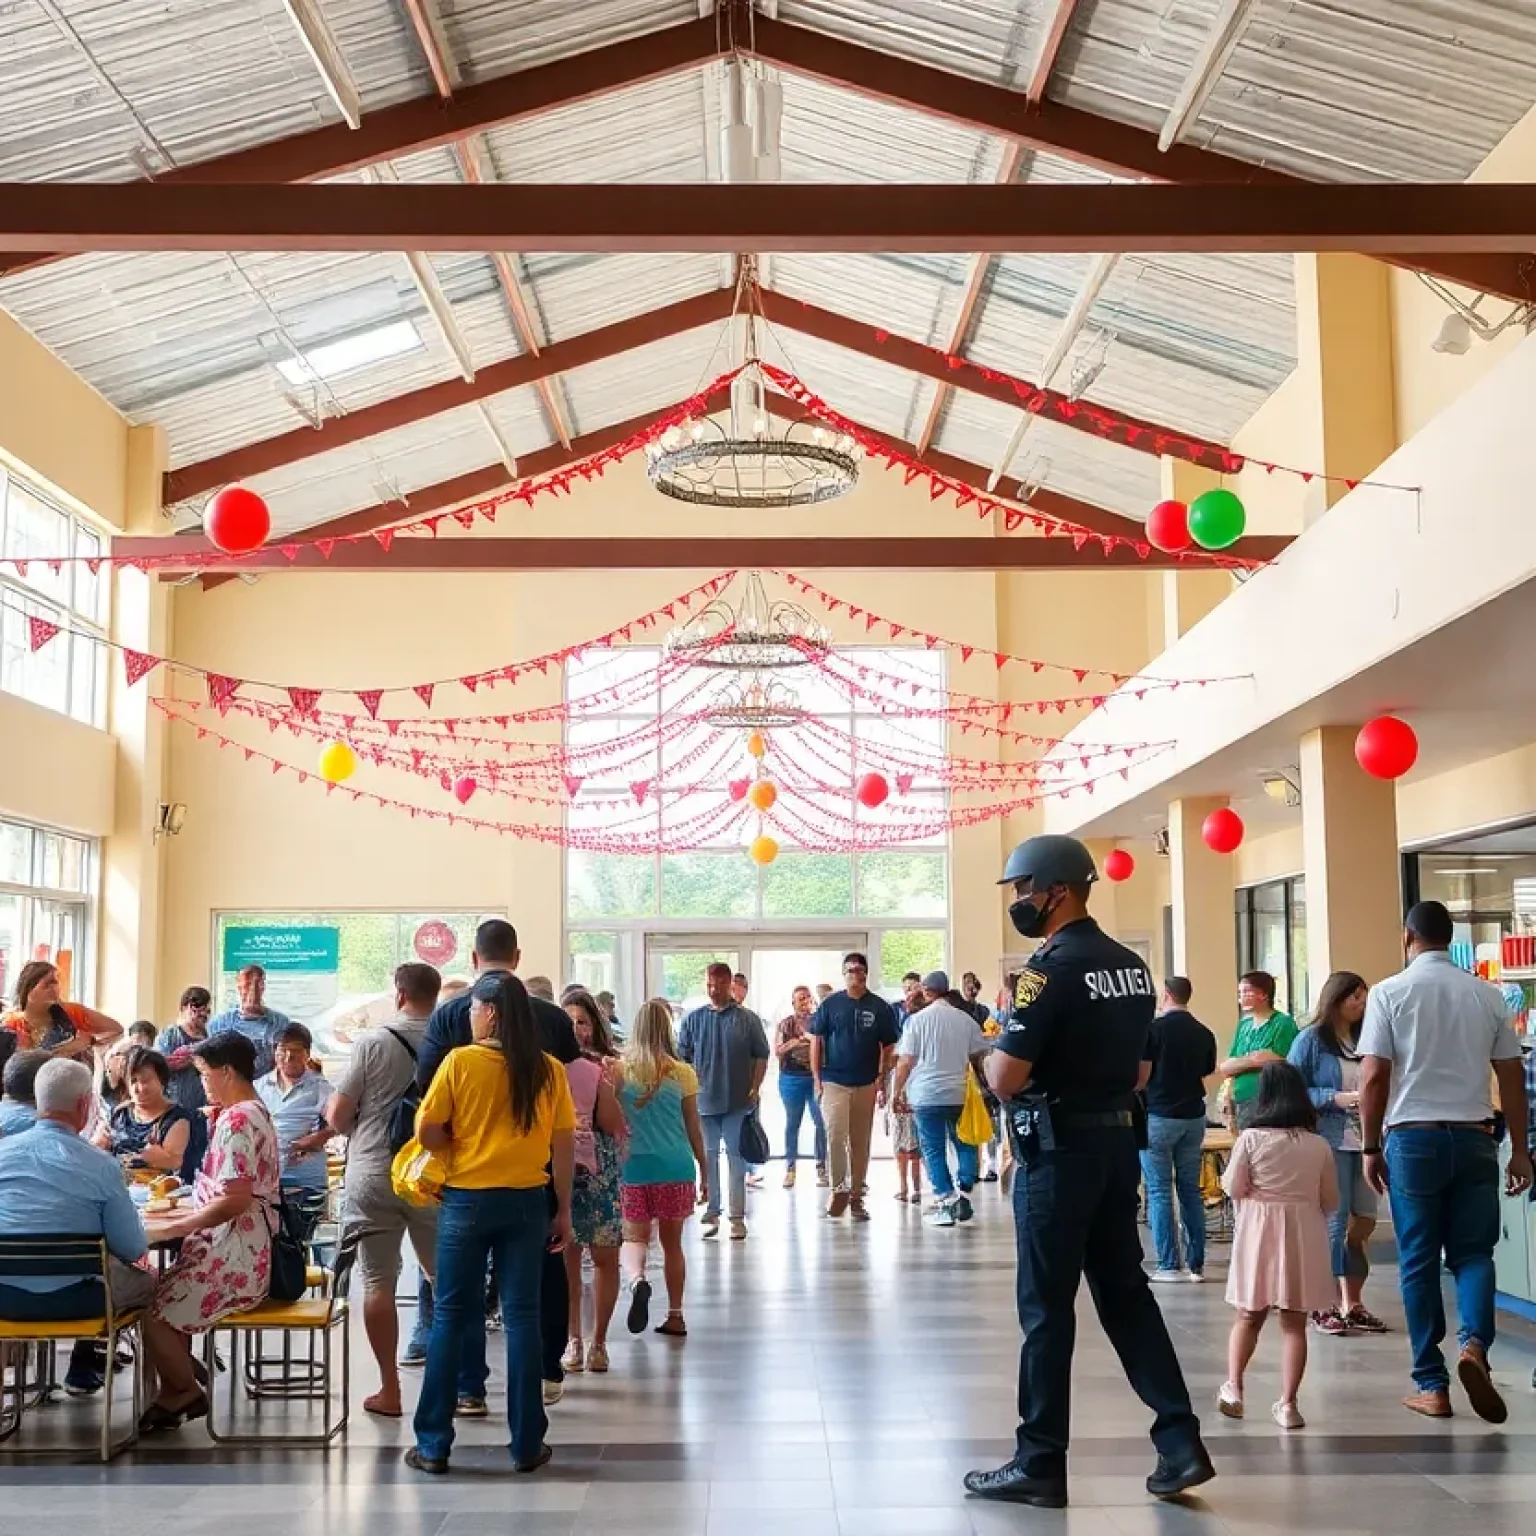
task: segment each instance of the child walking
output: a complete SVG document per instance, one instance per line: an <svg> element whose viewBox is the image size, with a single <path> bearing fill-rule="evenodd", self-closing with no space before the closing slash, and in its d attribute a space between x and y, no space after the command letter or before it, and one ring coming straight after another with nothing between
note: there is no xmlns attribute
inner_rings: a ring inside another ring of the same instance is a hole
<svg viewBox="0 0 1536 1536"><path fill-rule="evenodd" d="M1218 1396L1218 1409L1229 1418L1244 1417L1244 1376L1270 1309L1278 1310L1281 1335L1281 1396L1271 1409L1276 1422L1286 1431L1305 1427L1297 1399L1307 1360L1309 1313L1330 1305L1334 1290L1327 1217L1339 1204L1333 1149L1315 1131L1316 1113L1300 1073L1286 1062L1271 1062L1262 1069L1253 1120L1237 1140L1222 1184L1236 1205L1236 1226L1226 1299L1238 1312L1229 1340L1228 1377Z"/></svg>

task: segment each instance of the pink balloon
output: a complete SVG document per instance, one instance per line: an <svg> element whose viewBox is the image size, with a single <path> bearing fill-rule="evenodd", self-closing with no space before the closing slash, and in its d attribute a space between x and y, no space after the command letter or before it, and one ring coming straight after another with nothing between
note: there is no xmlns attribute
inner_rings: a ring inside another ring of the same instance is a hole
<svg viewBox="0 0 1536 1536"><path fill-rule="evenodd" d="M477 781L472 777L466 776L458 779L453 786L453 793L460 804L467 804L478 788Z"/></svg>

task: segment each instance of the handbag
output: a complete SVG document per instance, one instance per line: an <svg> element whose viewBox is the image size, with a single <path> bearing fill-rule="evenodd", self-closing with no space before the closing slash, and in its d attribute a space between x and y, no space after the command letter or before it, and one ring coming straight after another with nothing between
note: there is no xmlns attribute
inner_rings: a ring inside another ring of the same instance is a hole
<svg viewBox="0 0 1536 1536"><path fill-rule="evenodd" d="M275 1211L275 1224L269 1220L272 1227L268 1296L271 1301L290 1303L300 1300L307 1290L307 1245L303 1237L303 1216L280 1198Z"/></svg>
<svg viewBox="0 0 1536 1536"><path fill-rule="evenodd" d="M969 1145L980 1147L994 1139L994 1127L974 1072L967 1071L965 1097L956 1131L959 1140Z"/></svg>
<svg viewBox="0 0 1536 1536"><path fill-rule="evenodd" d="M766 1133L761 1124L758 1108L754 1104L743 1121L739 1141L739 1154L746 1163L756 1165L766 1164L771 1158L771 1147Z"/></svg>
<svg viewBox="0 0 1536 1536"><path fill-rule="evenodd" d="M405 1202L414 1206L425 1206L439 1201L446 1178L446 1168L440 1157L426 1149L413 1135L394 1157L391 1168L391 1180L394 1193Z"/></svg>

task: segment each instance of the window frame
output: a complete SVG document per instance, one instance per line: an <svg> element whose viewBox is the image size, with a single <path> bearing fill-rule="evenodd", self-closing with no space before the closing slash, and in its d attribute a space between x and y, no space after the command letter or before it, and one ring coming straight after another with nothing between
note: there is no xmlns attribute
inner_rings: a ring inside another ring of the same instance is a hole
<svg viewBox="0 0 1536 1536"><path fill-rule="evenodd" d="M38 910L41 905L75 910L79 939L71 951L70 998L90 1006L95 1000L96 965L95 958L101 854L101 841L62 829L7 816L0 819L0 827L22 830L29 837L26 880L0 878L0 898L15 898L20 902L18 956L7 958L0 990L7 999L13 996L17 971L34 955L42 935ZM48 838L60 838L81 846L80 881L77 889L46 883L45 854Z"/></svg>

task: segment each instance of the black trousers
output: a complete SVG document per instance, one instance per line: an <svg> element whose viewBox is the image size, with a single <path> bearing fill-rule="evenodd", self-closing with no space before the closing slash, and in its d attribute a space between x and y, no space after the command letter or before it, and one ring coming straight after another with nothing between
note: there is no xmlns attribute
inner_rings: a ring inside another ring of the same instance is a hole
<svg viewBox="0 0 1536 1536"><path fill-rule="evenodd" d="M1076 1332L1075 1304L1080 1279L1085 1276L1101 1323L1134 1390L1155 1415L1151 1436L1159 1453L1177 1456L1199 1441L1199 1427L1167 1329L1144 1272L1137 1220L1140 1167L1132 1129L1072 1131L1069 1145L1039 1155L1033 1165L1016 1168L1013 1190L1018 1263L1017 1307L1024 1338L1020 1361L1017 1460L1031 1476L1065 1478L1070 1418L1071 1371Z"/></svg>

